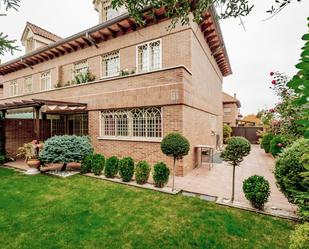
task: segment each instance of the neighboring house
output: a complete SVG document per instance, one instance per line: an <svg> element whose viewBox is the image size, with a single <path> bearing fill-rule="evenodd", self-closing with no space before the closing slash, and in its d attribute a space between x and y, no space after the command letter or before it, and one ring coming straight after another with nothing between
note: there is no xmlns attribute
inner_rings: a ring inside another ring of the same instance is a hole
<svg viewBox="0 0 309 249"><path fill-rule="evenodd" d="M114 155L121 157L131 156L136 160L146 160L152 164L158 161L164 161L172 165L171 159L163 155L160 148L160 142L164 136L171 132L179 132L189 139L191 146L189 155L179 162L176 175L184 175L195 166L195 145L215 145L222 140L222 78L232 73L218 22L213 10L204 14L204 18L200 25L192 22L187 26L178 26L168 33L167 28L171 22L165 15L164 8L154 10L147 8L144 13L145 26L140 28L125 10L116 11L111 8L110 1L97 0L93 3L99 14L100 24L72 36L62 39L28 22L22 39L28 51L24 56L0 65L0 75L4 75L4 98L0 100L0 111L6 112L6 150L13 155L22 143L32 140L35 136L43 140L51 136L65 134L89 135L96 152L102 153L107 157ZM91 82L76 85L76 75L89 75L89 71L96 78ZM28 115L28 120L16 117ZM36 115L36 123L32 118Z"/></svg>
<svg viewBox="0 0 309 249"><path fill-rule="evenodd" d="M240 101L236 98L236 94L234 94L234 97L224 92L222 92L223 100L223 123L233 127L237 126L237 121L239 118L240 114L239 109L241 106Z"/></svg>

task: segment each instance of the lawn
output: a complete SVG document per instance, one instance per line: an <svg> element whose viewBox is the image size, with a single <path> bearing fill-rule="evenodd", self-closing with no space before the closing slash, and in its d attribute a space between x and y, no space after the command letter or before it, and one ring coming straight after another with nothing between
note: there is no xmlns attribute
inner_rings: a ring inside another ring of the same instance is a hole
<svg viewBox="0 0 309 249"><path fill-rule="evenodd" d="M45 175L27 176L11 170L0 168L0 248L25 248L29 249L62 248L89 248L93 249L108 248L140 248L144 249L187 248L255 248L285 248L291 231L295 227L293 223L283 220L241 210L224 207L195 198L178 195L174 196L103 181L82 176L74 176L67 179L61 179Z"/></svg>

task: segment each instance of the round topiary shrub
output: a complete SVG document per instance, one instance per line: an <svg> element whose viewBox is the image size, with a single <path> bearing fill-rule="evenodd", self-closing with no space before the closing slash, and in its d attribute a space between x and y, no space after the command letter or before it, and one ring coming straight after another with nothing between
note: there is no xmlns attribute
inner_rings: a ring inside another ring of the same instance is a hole
<svg viewBox="0 0 309 249"><path fill-rule="evenodd" d="M266 203L268 199L270 194L270 190L269 183L264 177L256 175L250 177L243 182L243 189L245 196L249 202L250 202L253 207L261 210L264 208L264 204Z"/></svg>
<svg viewBox="0 0 309 249"><path fill-rule="evenodd" d="M93 154L90 154L86 156L83 160L81 166L81 173L83 174L90 173L92 168L92 162Z"/></svg>
<svg viewBox="0 0 309 249"><path fill-rule="evenodd" d="M135 169L135 178L137 183L139 184L143 184L147 183L149 176L151 168L150 168L149 164L145 161L141 161L137 163Z"/></svg>
<svg viewBox="0 0 309 249"><path fill-rule="evenodd" d="M276 136L271 140L270 144L270 148L269 150L271 154L275 157L280 153L282 152L284 147L285 147L285 143L284 139L280 136Z"/></svg>
<svg viewBox="0 0 309 249"><path fill-rule="evenodd" d="M154 165L153 179L155 184L154 183L155 187L161 188L168 182L170 171L166 164L162 162L158 162L158 163Z"/></svg>
<svg viewBox="0 0 309 249"><path fill-rule="evenodd" d="M264 149L266 153L269 153L270 149L270 143L272 139L273 139L275 135L271 133L267 133L262 137L261 144L262 148Z"/></svg>
<svg viewBox="0 0 309 249"><path fill-rule="evenodd" d="M45 143L44 147L40 153L40 160L44 163L61 163L78 162L82 162L85 156L93 153L93 148L90 141L90 138L86 136L73 136L66 135L62 136L55 136L48 139Z"/></svg>
<svg viewBox="0 0 309 249"><path fill-rule="evenodd" d="M166 136L163 139L161 143L161 149L164 154L168 156L172 157L176 159L180 159L184 156L188 154L190 147L189 141L185 138L185 137L178 133L171 133Z"/></svg>
<svg viewBox="0 0 309 249"><path fill-rule="evenodd" d="M99 154L94 154L92 157L92 161L91 159L92 165L92 171L94 174L95 175L101 175L102 172L104 168L105 159L103 155Z"/></svg>
<svg viewBox="0 0 309 249"><path fill-rule="evenodd" d="M309 249L309 223L306 222L306 223L299 225L296 228L292 233L290 239L289 245L289 249Z"/></svg>
<svg viewBox="0 0 309 249"><path fill-rule="evenodd" d="M120 176L124 182L130 182L134 174L134 160L130 157L125 157L119 161L119 172Z"/></svg>
<svg viewBox="0 0 309 249"><path fill-rule="evenodd" d="M113 157L108 158L105 163L104 174L107 178L113 178L117 175L119 168L119 159L115 156L111 156Z"/></svg>

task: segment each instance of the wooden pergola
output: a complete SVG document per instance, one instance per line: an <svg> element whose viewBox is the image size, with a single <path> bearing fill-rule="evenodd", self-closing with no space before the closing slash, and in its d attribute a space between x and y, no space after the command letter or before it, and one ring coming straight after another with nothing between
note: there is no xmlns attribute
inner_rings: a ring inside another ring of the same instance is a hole
<svg viewBox="0 0 309 249"><path fill-rule="evenodd" d="M59 107L63 110L67 109L66 108L70 109L74 108L86 110L88 104L84 103L72 102L60 101L52 100L34 99L30 99L32 100L13 101L15 102L9 103L0 104L0 110L2 113L2 117L5 118L7 110L19 109L24 108L33 108L35 112L35 130L36 140L40 142L40 111L42 107L47 106Z"/></svg>
<svg viewBox="0 0 309 249"><path fill-rule="evenodd" d="M0 75L4 75L27 68L33 69L34 66L47 61L93 46L97 48L99 44L131 32L134 32L145 27L169 19L167 18L165 8L155 9L151 7L147 7L142 12L145 25L140 27L132 17L127 13L100 24L76 34L29 53L16 59L0 65ZM204 14L202 21L199 26L215 60L223 75L226 76L232 73L231 68L221 32L216 16L215 10L212 8Z"/></svg>

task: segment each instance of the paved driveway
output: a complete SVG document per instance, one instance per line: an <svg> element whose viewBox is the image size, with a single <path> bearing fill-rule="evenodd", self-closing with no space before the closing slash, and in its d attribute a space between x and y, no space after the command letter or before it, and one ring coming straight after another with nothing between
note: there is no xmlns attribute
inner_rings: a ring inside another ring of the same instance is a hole
<svg viewBox="0 0 309 249"><path fill-rule="evenodd" d="M275 178L273 173L275 161L268 155L257 145L252 145L251 153L245 158L240 167L236 167L235 190L235 202L237 202L249 204L244 195L242 189L242 184L245 179L255 174L264 176L269 181L271 189L270 197L266 207L271 208L276 208L293 212L296 210L296 206L288 202L284 195L280 192L275 183ZM216 164L210 169L206 166L201 167L192 171L184 177L176 177L175 182L176 189L182 189L186 191L209 195L215 196L219 198L231 198L232 174L232 167L225 162L218 164Z"/></svg>

